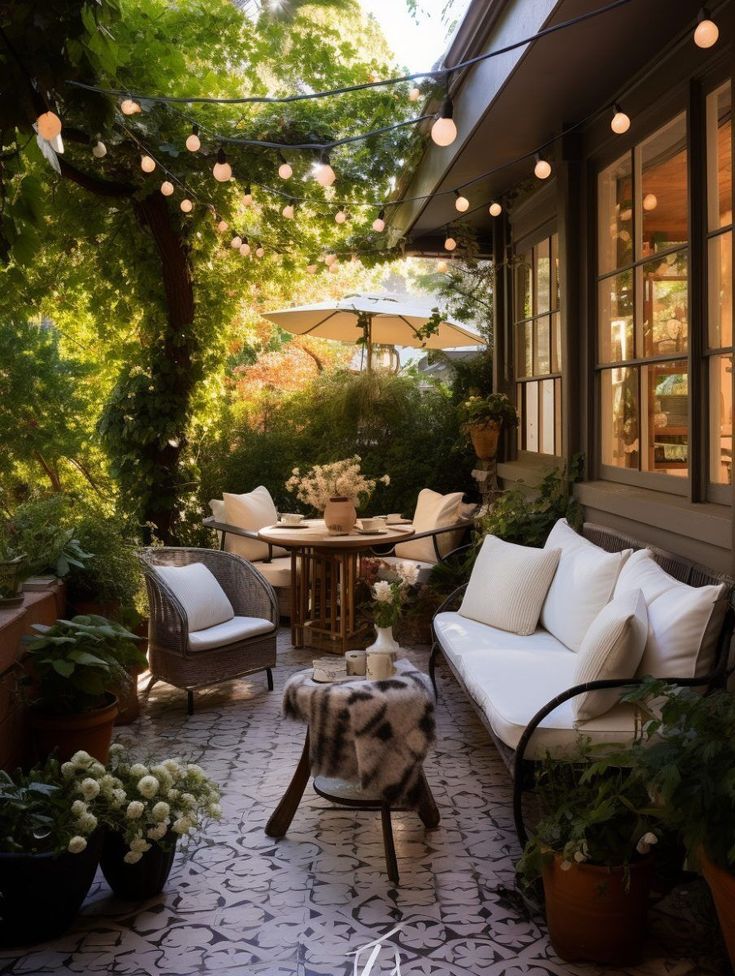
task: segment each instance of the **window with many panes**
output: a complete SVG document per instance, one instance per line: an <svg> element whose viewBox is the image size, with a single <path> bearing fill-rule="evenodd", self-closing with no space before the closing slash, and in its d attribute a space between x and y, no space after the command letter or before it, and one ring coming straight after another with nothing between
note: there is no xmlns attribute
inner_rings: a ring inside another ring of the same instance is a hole
<svg viewBox="0 0 735 976"><path fill-rule="evenodd" d="M685 114L679 115L603 170L598 177L598 325L597 366L601 396L601 463L608 468L656 474L664 478L685 479L689 473L690 455L688 361L689 314L688 301L689 258L687 129Z"/></svg>
<svg viewBox="0 0 735 976"><path fill-rule="evenodd" d="M517 408L520 416L519 433L519 448L526 451L554 455L561 455L561 346L559 304L558 235L551 234L532 245L516 252L514 264L514 335Z"/></svg>

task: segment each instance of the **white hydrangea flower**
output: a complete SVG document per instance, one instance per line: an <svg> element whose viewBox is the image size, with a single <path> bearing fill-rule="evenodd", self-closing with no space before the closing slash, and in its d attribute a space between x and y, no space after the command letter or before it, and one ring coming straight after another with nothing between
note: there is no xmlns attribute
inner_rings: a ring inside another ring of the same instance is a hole
<svg viewBox="0 0 735 976"><path fill-rule="evenodd" d="M60 766L62 775L65 779L70 779L74 775L76 771L76 767L71 761L67 761Z"/></svg>
<svg viewBox="0 0 735 976"><path fill-rule="evenodd" d="M197 802L195 797L191 793L186 792L181 795L180 801L183 806L190 809L196 806Z"/></svg>
<svg viewBox="0 0 735 976"><path fill-rule="evenodd" d="M112 791L111 801L114 807L119 808L125 803L127 799L127 795L124 789L120 788L117 788Z"/></svg>
<svg viewBox="0 0 735 976"><path fill-rule="evenodd" d="M167 797L170 802L176 802L180 797L180 791L174 788L168 791L168 795Z"/></svg>
<svg viewBox="0 0 735 976"><path fill-rule="evenodd" d="M148 829L145 836L152 840L159 840L163 838L168 831L169 821L164 821Z"/></svg>
<svg viewBox="0 0 735 976"><path fill-rule="evenodd" d="M77 825L79 830L85 833L90 833L97 827L98 821L96 816L90 812L85 812L78 818Z"/></svg>
<svg viewBox="0 0 735 976"><path fill-rule="evenodd" d="M397 564L396 569L405 582L412 586L417 582L419 574L419 567L416 563L405 561Z"/></svg>
<svg viewBox="0 0 735 976"><path fill-rule="evenodd" d="M151 772L158 780L162 789L168 789L172 784L173 780L171 775L167 768L162 764L151 767Z"/></svg>
<svg viewBox="0 0 735 976"><path fill-rule="evenodd" d="M375 599L379 602L386 603L392 601L392 592L390 584L384 580L378 580L373 586L373 592Z"/></svg>
<svg viewBox="0 0 735 976"><path fill-rule="evenodd" d="M197 764L191 763L186 765L186 772L197 782L203 780L205 776L204 770Z"/></svg>
<svg viewBox="0 0 735 976"><path fill-rule="evenodd" d="M130 851L142 853L150 850L151 846L143 837L136 837L129 843Z"/></svg>
<svg viewBox="0 0 735 976"><path fill-rule="evenodd" d="M153 807L151 812L154 820L159 822L167 820L170 814L170 808L169 804L163 801L158 801Z"/></svg>
<svg viewBox="0 0 735 976"><path fill-rule="evenodd" d="M139 781L137 785L138 792L147 799L149 799L156 795L159 789L159 782L153 775L144 775Z"/></svg>
<svg viewBox="0 0 735 976"><path fill-rule="evenodd" d="M580 850L579 850L574 853L574 859L576 863L583 863L587 860L587 856Z"/></svg>
<svg viewBox="0 0 735 976"><path fill-rule="evenodd" d="M125 854L123 859L125 863L130 864L136 864L141 860L142 856L142 852L133 851L129 851Z"/></svg>
<svg viewBox="0 0 735 976"><path fill-rule="evenodd" d="M189 818L184 816L179 818L173 823L172 830L176 833L180 835L188 834L192 827L192 824Z"/></svg>
<svg viewBox="0 0 735 976"><path fill-rule="evenodd" d="M87 804L83 801L78 799L74 801L71 807L71 812L74 817L79 818L84 815L87 811Z"/></svg>
<svg viewBox="0 0 735 976"><path fill-rule="evenodd" d="M134 777L141 778L149 773L148 767L141 763L134 763L130 768L130 774Z"/></svg>
<svg viewBox="0 0 735 976"><path fill-rule="evenodd" d="M562 860L560 864L561 870L566 871L570 870L573 866L571 861L566 860Z"/></svg>
<svg viewBox="0 0 735 976"><path fill-rule="evenodd" d="M99 778L105 776L105 767L100 763L96 760L93 760L89 767L89 771L90 775Z"/></svg>
<svg viewBox="0 0 735 976"><path fill-rule="evenodd" d="M207 805L207 812L209 816L215 819L221 817L222 813L222 808L220 804L216 802L212 802Z"/></svg>
<svg viewBox="0 0 735 976"><path fill-rule="evenodd" d="M180 761L170 757L161 764L169 773L173 777L177 777L181 775L183 771Z"/></svg>
<svg viewBox="0 0 735 976"><path fill-rule="evenodd" d="M100 787L98 782L90 777L87 777L81 781L80 787L79 787L85 799L88 800L93 799L99 795L100 791Z"/></svg>
<svg viewBox="0 0 735 976"><path fill-rule="evenodd" d="M87 846L87 842L84 837L77 835L70 839L67 849L69 853L75 854L83 852Z"/></svg>
<svg viewBox="0 0 735 976"><path fill-rule="evenodd" d="M129 819L137 819L141 817L145 809L145 805L141 801L133 800L128 805L126 812L126 817Z"/></svg>
<svg viewBox="0 0 735 976"><path fill-rule="evenodd" d="M109 753L111 757L117 758L121 756L126 752L126 747L119 743L112 743L109 749Z"/></svg>
<svg viewBox="0 0 735 976"><path fill-rule="evenodd" d="M78 750L71 758L71 763L78 768L84 767L85 769L93 760L89 753L84 750Z"/></svg>

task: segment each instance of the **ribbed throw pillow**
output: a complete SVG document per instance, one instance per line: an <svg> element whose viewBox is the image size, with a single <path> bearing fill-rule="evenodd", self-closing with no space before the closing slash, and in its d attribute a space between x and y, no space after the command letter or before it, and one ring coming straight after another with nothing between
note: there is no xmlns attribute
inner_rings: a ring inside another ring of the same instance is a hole
<svg viewBox="0 0 735 976"><path fill-rule="evenodd" d="M489 534L485 539L476 560L459 613L464 616L503 630L526 636L536 631L542 606L557 567L560 549L538 549L507 543Z"/></svg>
<svg viewBox="0 0 735 976"><path fill-rule="evenodd" d="M162 566L154 567L156 572L165 582L178 600L186 613L189 631L199 631L225 622L234 618L234 610L226 594L210 570L201 563L193 563L182 567Z"/></svg>
<svg viewBox="0 0 735 976"><path fill-rule="evenodd" d="M575 685L597 680L631 678L635 675L643 654L648 634L648 616L645 599L641 590L629 590L614 599L601 610L590 626L579 649L573 683ZM603 714L619 701L621 689L608 689L588 692L572 700L572 709L577 720L585 721Z"/></svg>

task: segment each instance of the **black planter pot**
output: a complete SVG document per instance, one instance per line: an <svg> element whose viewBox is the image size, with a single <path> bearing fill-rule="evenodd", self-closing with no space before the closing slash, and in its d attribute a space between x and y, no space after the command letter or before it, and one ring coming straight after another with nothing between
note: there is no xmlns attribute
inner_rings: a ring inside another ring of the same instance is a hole
<svg viewBox="0 0 735 976"><path fill-rule="evenodd" d="M104 833L98 830L88 838L87 848L79 854L24 854L0 853L0 946L10 946L34 944L60 936L69 928L90 889L99 863Z"/></svg>
<svg viewBox="0 0 735 976"><path fill-rule="evenodd" d="M157 895L163 889L172 867L176 850L177 835L170 831L165 837L166 847L162 847L154 841L149 851L144 852L141 859L135 864L125 863L124 858L130 848L118 833L109 832L105 838L100 863L103 874L115 895L121 899L133 901L142 901Z"/></svg>

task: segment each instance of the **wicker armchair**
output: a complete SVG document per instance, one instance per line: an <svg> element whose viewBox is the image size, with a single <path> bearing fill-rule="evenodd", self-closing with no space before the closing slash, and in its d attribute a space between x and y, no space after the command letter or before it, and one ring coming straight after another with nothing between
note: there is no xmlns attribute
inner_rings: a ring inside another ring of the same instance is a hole
<svg viewBox="0 0 735 976"><path fill-rule="evenodd" d="M274 589L251 564L234 554L208 549L163 547L143 550L138 554L144 569L150 607L148 649L151 678L148 689L159 679L187 691L188 715L193 713L194 689L215 684L265 670L269 689L273 689L272 667L276 664L276 638L278 622L278 610ZM185 610L161 576L154 571L156 566L184 566L199 562L207 567L227 595L236 616L261 618L272 622L273 630L244 639L203 650L192 651L189 640L189 629Z"/></svg>

